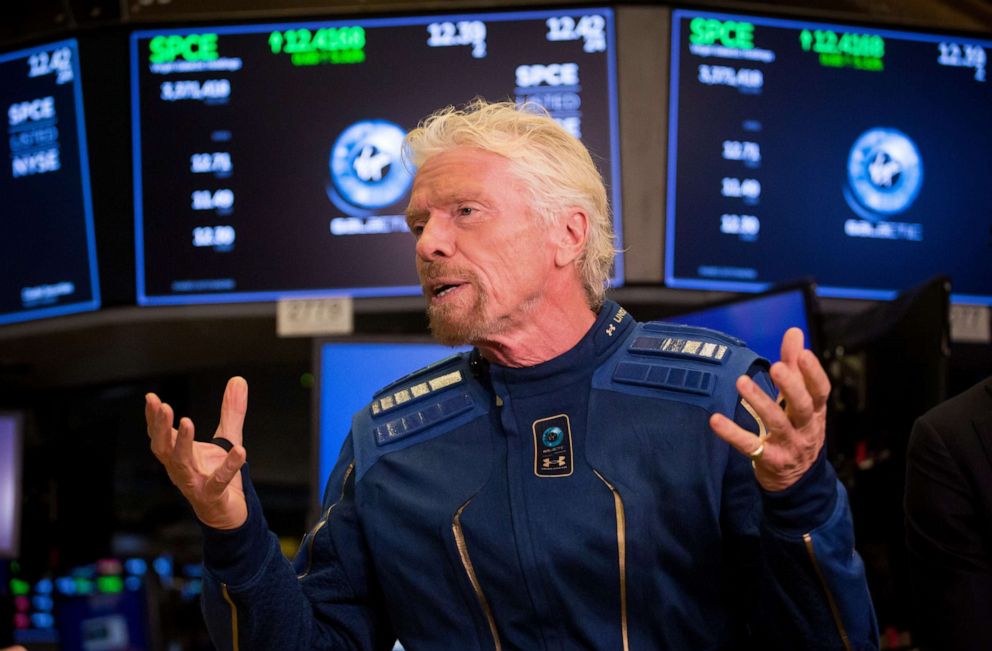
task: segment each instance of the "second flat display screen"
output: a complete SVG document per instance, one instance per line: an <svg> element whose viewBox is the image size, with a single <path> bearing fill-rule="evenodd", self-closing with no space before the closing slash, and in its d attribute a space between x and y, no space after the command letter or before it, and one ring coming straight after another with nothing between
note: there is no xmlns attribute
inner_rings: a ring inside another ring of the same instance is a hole
<svg viewBox="0 0 992 651"><path fill-rule="evenodd" d="M412 240L402 218L413 176L399 158L403 134L439 107L464 104L478 96L491 100L533 101L541 104L592 151L617 207L618 162L612 13L607 8L560 11L405 18L282 25L261 25L136 32L131 37L138 298L142 304L269 300L288 295L346 291L356 295L418 294Z"/></svg>
<svg viewBox="0 0 992 651"><path fill-rule="evenodd" d="M992 303L992 234L988 200L987 158L992 145L988 108L992 107L992 84L985 75L990 42L965 38L743 16L676 11L673 20L673 43L666 282L673 287L754 291L799 277L814 276L820 293L830 296L888 298L937 274L950 275L956 300Z"/></svg>

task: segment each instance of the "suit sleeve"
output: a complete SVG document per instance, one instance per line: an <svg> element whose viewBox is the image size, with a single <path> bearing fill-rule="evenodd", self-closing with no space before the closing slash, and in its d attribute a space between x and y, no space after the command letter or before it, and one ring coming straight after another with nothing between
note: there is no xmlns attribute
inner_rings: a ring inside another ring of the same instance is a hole
<svg viewBox="0 0 992 651"><path fill-rule="evenodd" d="M992 606L992 563L980 533L988 526L976 501L973 488L961 466L948 448L944 437L958 432L940 432L923 417L914 425L907 453L907 471L905 501L906 537L917 611L923 616L917 617L913 632L920 637L924 649L945 649L949 651L992 648L992 620L988 617Z"/></svg>
<svg viewBox="0 0 992 651"><path fill-rule="evenodd" d="M299 552L292 563L281 554L277 537L269 530L256 493L248 477L247 466L242 472L250 515L243 527L232 531L204 530L204 588L202 606L209 633L216 648L222 651L294 649L373 651L391 649L394 641L377 588L355 506L352 444L349 436L329 480L322 506L321 517L304 539Z"/></svg>
<svg viewBox="0 0 992 651"><path fill-rule="evenodd" d="M729 530L728 555L735 570L748 627L761 648L822 650L831 649L861 650L878 648L878 631L863 564L854 547L853 523L845 491L822 450L816 462L798 482L784 491L772 493L760 489L747 457L731 452L724 484L724 527ZM753 366L749 374L773 398L777 393L766 370ZM747 410L739 407L734 419L743 427L757 433L761 426Z"/></svg>

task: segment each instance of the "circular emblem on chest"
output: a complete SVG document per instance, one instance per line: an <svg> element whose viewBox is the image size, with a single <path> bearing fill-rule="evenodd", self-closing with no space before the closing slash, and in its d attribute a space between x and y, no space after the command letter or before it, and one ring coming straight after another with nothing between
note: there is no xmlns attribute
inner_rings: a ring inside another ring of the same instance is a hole
<svg viewBox="0 0 992 651"><path fill-rule="evenodd" d="M555 426L545 429L542 435L542 442L545 447L550 448L556 447L562 443L564 439L564 432L560 427Z"/></svg>

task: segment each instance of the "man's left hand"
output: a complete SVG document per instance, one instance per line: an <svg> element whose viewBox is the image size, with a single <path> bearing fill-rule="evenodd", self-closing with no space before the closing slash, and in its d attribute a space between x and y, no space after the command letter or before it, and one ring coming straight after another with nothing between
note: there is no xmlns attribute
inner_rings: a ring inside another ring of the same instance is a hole
<svg viewBox="0 0 992 651"><path fill-rule="evenodd" d="M784 409L747 376L738 377L736 386L742 398L749 404L765 427L766 431L760 438L721 414L712 414L709 424L716 434L741 453L752 458L756 477L760 485L767 491L782 491L797 482L815 462L825 442L826 406L830 390L830 383L825 371L814 354L804 347L804 336L799 328L790 328L783 336L780 361L773 364L770 370L771 377L785 402Z"/></svg>

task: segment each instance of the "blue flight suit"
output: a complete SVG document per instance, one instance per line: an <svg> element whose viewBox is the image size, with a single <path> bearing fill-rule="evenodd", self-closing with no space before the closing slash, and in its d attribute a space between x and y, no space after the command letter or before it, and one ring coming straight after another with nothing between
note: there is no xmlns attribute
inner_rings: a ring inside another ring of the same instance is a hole
<svg viewBox="0 0 992 651"><path fill-rule="evenodd" d="M390 649L397 636L408 651L520 651L706 649L876 649L878 636L862 563L855 551L847 497L823 455L799 482L782 493L763 492L749 463L708 428L708 415L719 410L755 432L762 427L736 393L735 378L747 372L774 396L766 363L735 339L710 330L657 323L638 324L618 305L607 301L587 335L571 351L537 366L516 369L486 363L475 353L451 357L386 387L358 414L327 485L322 514L292 563L282 557L246 474L249 520L236 531L205 530L204 612L212 638L219 649Z"/></svg>

